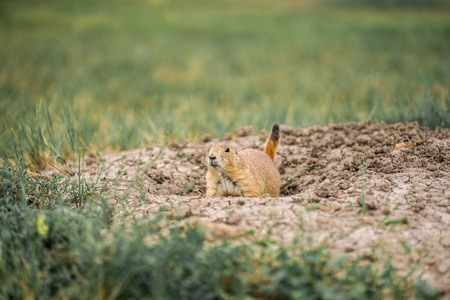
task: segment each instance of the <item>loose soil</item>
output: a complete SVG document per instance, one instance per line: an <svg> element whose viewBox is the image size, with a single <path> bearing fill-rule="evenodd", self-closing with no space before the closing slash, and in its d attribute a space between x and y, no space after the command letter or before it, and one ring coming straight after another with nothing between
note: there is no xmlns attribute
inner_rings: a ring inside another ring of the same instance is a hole
<svg viewBox="0 0 450 300"><path fill-rule="evenodd" d="M100 176L99 185L107 184L116 202L116 214L145 219L154 217L160 211L176 222L197 222L217 236L227 236L239 240L249 232L259 237L269 236L281 245L290 243L294 237L308 237L312 245L322 245L337 255L345 254L355 257L363 254L381 265L389 257L402 276L416 268L412 278L421 278L441 290L444 298L450 299L450 130L439 128L433 131L413 123L388 125L376 122L366 122L304 128L281 127L282 135L275 162L282 176L282 188L280 197L242 198L208 198L204 197L206 168L204 158L209 146L214 143L228 144L239 149L262 149L268 132L252 133L252 127L240 128L218 140L211 140L209 135L202 136L200 144L179 144L174 142L165 147L150 147L118 153L103 154L100 158L94 155L85 158L83 176L94 179ZM65 171L72 173L68 165Z"/></svg>

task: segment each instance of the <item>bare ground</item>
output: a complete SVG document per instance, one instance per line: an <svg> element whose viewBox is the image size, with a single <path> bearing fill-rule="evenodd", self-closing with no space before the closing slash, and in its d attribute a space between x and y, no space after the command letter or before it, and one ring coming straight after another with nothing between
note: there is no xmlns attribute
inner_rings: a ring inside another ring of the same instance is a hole
<svg viewBox="0 0 450 300"><path fill-rule="evenodd" d="M241 236L250 230L258 237L269 235L281 244L287 244L295 237L301 235L310 237L314 245L323 245L337 255L345 253L351 256L364 254L374 261L383 262L389 257L403 276L417 267L412 277L420 277L441 290L445 299L450 299L450 130L439 128L433 131L413 123L389 125L376 122L367 122L294 129L288 126L282 126L282 133L276 164L282 176L282 193L281 197L241 198L204 198L206 169L203 159L210 144L215 143L229 144L239 149L262 149L267 133L252 134L251 127L238 128L233 135L227 134L223 139L211 141L208 135L203 136L200 144L170 144L166 147L150 147L118 153L103 154L100 159L93 155L86 157L83 174L95 180L100 175L100 184L107 184L111 195L116 199L117 214L147 219L162 211L169 216L185 222L198 222L218 235ZM65 171L72 173L69 165Z"/></svg>

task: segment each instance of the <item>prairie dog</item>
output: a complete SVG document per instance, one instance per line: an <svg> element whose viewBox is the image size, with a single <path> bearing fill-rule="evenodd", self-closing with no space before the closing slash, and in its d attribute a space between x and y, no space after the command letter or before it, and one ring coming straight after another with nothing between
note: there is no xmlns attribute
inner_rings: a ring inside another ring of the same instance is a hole
<svg viewBox="0 0 450 300"><path fill-rule="evenodd" d="M227 145L220 145L216 144L212 145L206 155L205 160L208 170L206 177L207 186L206 197L234 196L257 197L267 193L271 196L278 196L280 192L280 175L274 163L276 152L280 137L279 124L274 124L265 145L264 152L252 149L243 150L238 152L235 148Z"/></svg>

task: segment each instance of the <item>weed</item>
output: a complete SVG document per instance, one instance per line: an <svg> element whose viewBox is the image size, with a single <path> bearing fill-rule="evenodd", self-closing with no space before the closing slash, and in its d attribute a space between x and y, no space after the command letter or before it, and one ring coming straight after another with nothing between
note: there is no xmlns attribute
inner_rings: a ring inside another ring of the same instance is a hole
<svg viewBox="0 0 450 300"><path fill-rule="evenodd" d="M310 204L307 208L306 206L306 210L310 211L320 209L320 206L318 206L314 204L317 200L315 199L310 199L309 204Z"/></svg>
<svg viewBox="0 0 450 300"><path fill-rule="evenodd" d="M188 183L186 187L183 188L182 195L184 196L188 194L192 189L195 184L195 180L196 179L192 180Z"/></svg>
<svg viewBox="0 0 450 300"><path fill-rule="evenodd" d="M184 158L188 155L184 155L179 157L179 153L186 147L189 142L190 144L190 141L185 142L181 147L180 147L171 163L172 164L173 164L179 160Z"/></svg>
<svg viewBox="0 0 450 300"><path fill-rule="evenodd" d="M314 167L315 166L305 164L301 164L303 165L298 166L291 172L282 176L282 179L292 176L292 178L286 181L286 182L281 188L281 192L286 191L291 187L295 187L296 185L302 181L301 174L303 172L307 172L311 171Z"/></svg>
<svg viewBox="0 0 450 300"><path fill-rule="evenodd" d="M384 225L388 226L393 225L403 225L408 224L408 221L405 219L391 219L393 220L388 220L384 222Z"/></svg>
<svg viewBox="0 0 450 300"><path fill-rule="evenodd" d="M397 210L399 208L400 204L401 203L397 203L392 211L391 213L391 211L387 211L386 215L377 225L377 227L379 227L387 222L388 219L392 213L393 212Z"/></svg>
<svg viewBox="0 0 450 300"><path fill-rule="evenodd" d="M400 245L401 245L404 250L405 254L409 254L411 253L411 249L408 245L404 240L399 240Z"/></svg>

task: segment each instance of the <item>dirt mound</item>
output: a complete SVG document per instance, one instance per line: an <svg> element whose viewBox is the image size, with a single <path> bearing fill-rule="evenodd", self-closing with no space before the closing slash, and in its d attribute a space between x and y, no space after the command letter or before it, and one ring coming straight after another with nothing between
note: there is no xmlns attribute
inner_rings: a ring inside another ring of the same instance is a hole
<svg viewBox="0 0 450 300"><path fill-rule="evenodd" d="M211 143L225 143L240 149L262 149L268 133L252 134L251 126L238 129L233 136L229 134L218 140L213 140L208 136L203 137L200 144L185 144L172 143L165 147L152 147L96 157L86 157L85 176L95 178L104 166L99 184L108 184L111 193L117 200L117 212L132 212L134 217L150 217L163 209L169 214L190 220L197 220L223 234L252 231L261 237L268 233L281 243L289 242L297 235L311 236L314 244L322 244L337 254L359 255L364 254L381 263L389 256L395 266L405 275L417 266L414 277L420 277L442 290L446 298L450 296L450 130L439 128L433 131L413 123L389 125L376 122L367 122L294 129L288 126L281 126L282 135L277 157L275 162L282 176L282 196L275 198L205 198L205 174L204 157Z"/></svg>

